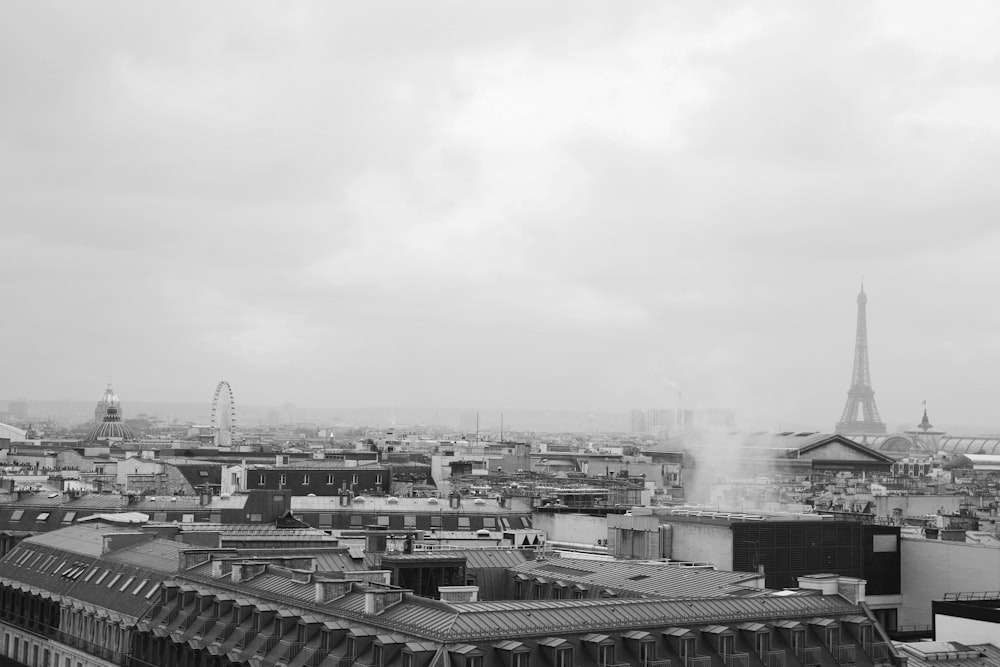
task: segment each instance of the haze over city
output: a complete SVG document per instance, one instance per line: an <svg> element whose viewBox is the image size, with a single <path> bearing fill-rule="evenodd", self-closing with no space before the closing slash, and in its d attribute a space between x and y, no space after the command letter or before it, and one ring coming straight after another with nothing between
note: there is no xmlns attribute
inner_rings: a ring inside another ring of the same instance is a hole
<svg viewBox="0 0 1000 667"><path fill-rule="evenodd" d="M857 292L865 281L872 382L882 417L892 427L916 425L925 399L937 427L1000 430L1000 344L992 304L1000 284L997 172L1000 168L997 5L981 1L947 13L932 3L493 3L67 3L31 1L0 5L0 275L5 313L0 399L96 401L110 375L123 402L205 403L220 378L229 380L240 403L266 406L536 409L623 413L630 408L719 407L736 409L739 423L795 424L830 430L840 415L851 379Z"/></svg>

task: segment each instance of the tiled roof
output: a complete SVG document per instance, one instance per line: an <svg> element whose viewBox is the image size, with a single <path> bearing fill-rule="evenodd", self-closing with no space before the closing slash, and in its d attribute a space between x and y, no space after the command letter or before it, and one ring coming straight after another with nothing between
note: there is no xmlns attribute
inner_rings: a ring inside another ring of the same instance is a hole
<svg viewBox="0 0 1000 667"><path fill-rule="evenodd" d="M227 509L244 509L249 496L245 495L233 495L228 497L212 496L208 504L203 505L199 496L154 496L144 497L129 506L130 510L140 511L144 512L178 510L209 511Z"/></svg>
<svg viewBox="0 0 1000 667"><path fill-rule="evenodd" d="M582 584L593 587L604 587L646 596L679 597L700 597L742 592L750 580L757 579L759 575L743 572L720 571L667 564L626 561L601 561L558 558L544 561L529 561L512 568L513 572L528 573L574 584Z"/></svg>
<svg viewBox="0 0 1000 667"><path fill-rule="evenodd" d="M87 493L75 498L65 494L51 492L47 493L43 492L32 494L27 494L6 506L14 508L41 507L53 508L58 507L77 509L111 509L120 508L126 505L126 501L122 496L115 494L105 494Z"/></svg>
<svg viewBox="0 0 1000 667"><path fill-rule="evenodd" d="M418 552L410 554L393 554L391 559L395 562L422 561L433 561L442 559L465 558L467 567L471 569L479 569L498 568L509 569L525 563L533 553L525 550L507 548L509 549L451 549L443 551L434 551Z"/></svg>
<svg viewBox="0 0 1000 667"><path fill-rule="evenodd" d="M42 533L27 539L22 544L26 547L33 545L39 545L70 552L76 554L97 557L102 554L105 534L123 531L119 529L110 527L104 530L98 530L90 526L82 525L73 525L57 531Z"/></svg>
<svg viewBox="0 0 1000 667"><path fill-rule="evenodd" d="M167 573L173 573L177 571L181 551L192 549L191 545L164 539L155 539L132 547L107 554L106 559L111 561L145 567Z"/></svg>
<svg viewBox="0 0 1000 667"><path fill-rule="evenodd" d="M43 534L24 540L0 561L0 583L63 597L82 605L106 610L130 619L139 617L151 604L161 583L176 573L179 560L174 557L172 568L167 563L170 545L161 540L148 540L136 545L126 546L102 556L103 535L127 532L110 527L73 526L62 530Z"/></svg>
<svg viewBox="0 0 1000 667"><path fill-rule="evenodd" d="M413 514L436 513L467 514L524 514L524 512L501 507L495 499L481 498L463 498L461 504L457 509L450 507L448 498L402 498L367 496L354 498L347 506L342 506L340 496L292 496L291 501L292 512L304 512L377 513L394 514L402 513Z"/></svg>

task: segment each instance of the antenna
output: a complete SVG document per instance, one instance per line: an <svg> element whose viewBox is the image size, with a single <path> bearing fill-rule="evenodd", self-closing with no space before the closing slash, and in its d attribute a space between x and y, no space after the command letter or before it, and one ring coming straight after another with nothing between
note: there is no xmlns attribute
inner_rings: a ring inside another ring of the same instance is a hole
<svg viewBox="0 0 1000 667"><path fill-rule="evenodd" d="M500 419L500 443L504 443L503 432L503 412L501 412Z"/></svg>

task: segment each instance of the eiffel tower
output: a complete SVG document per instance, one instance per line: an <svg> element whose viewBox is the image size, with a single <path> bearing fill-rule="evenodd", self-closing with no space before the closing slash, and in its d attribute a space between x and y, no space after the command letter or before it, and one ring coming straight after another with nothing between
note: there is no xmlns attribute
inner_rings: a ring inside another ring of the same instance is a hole
<svg viewBox="0 0 1000 667"><path fill-rule="evenodd" d="M835 429L835 433L847 435L878 435L887 433L886 425L881 421L875 402L870 377L867 338L866 307L867 301L863 286L857 298L858 309L855 352L851 384L843 414Z"/></svg>

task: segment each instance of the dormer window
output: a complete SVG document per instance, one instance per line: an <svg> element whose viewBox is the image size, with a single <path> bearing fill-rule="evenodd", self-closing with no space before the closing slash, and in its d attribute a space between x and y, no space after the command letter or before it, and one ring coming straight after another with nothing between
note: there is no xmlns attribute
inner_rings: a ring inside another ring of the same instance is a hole
<svg viewBox="0 0 1000 667"><path fill-rule="evenodd" d="M572 657L573 651L570 647L558 648L554 653L554 667L573 667Z"/></svg>
<svg viewBox="0 0 1000 667"><path fill-rule="evenodd" d="M754 647L757 654L762 655L771 650L771 638L769 632L757 632L754 637Z"/></svg>
<svg viewBox="0 0 1000 667"><path fill-rule="evenodd" d="M684 637L679 640L678 649L678 654L683 662L686 664L690 659L694 658L696 654L695 641L694 637Z"/></svg>
<svg viewBox="0 0 1000 667"><path fill-rule="evenodd" d="M826 630L826 643L827 647L832 649L840 645L840 627L828 627Z"/></svg>
<svg viewBox="0 0 1000 667"><path fill-rule="evenodd" d="M731 655L735 652L734 635L725 634L718 637L718 652L723 659Z"/></svg>

